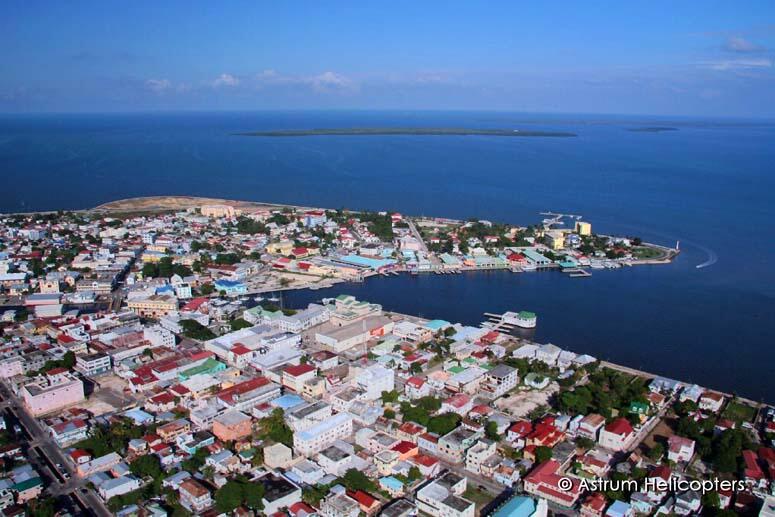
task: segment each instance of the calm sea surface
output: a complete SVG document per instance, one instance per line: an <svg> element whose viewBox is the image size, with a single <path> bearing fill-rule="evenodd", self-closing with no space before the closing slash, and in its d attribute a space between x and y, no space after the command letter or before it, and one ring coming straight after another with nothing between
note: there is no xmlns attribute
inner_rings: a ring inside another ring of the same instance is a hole
<svg viewBox="0 0 775 517"><path fill-rule="evenodd" d="M322 291L288 293L286 303L294 305L345 291L382 304L388 309L474 324L481 321L483 312L528 309L539 313L538 340L654 372L775 403L775 268L771 260L775 257L775 124L579 116L490 113L312 112L254 113L0 116L0 212L86 208L119 198L168 194L200 195L318 206L397 210L408 214L482 218L526 224L539 222L544 209L584 215L596 232L635 235L671 247L679 239L683 252L673 265L595 271L590 279L571 279L558 273L473 273L464 275L379 278ZM233 137L234 132L267 129L293 129L359 126L506 128L573 131L577 138L516 138L469 136L324 136L297 138ZM673 126L678 130L658 133L627 131L643 126ZM701 270L694 266L710 260L716 262Z"/></svg>

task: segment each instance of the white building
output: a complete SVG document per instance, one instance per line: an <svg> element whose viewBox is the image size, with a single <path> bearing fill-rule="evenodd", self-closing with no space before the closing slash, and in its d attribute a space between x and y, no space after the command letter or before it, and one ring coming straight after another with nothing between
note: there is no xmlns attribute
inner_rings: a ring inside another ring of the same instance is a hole
<svg viewBox="0 0 775 517"><path fill-rule="evenodd" d="M452 472L447 472L415 493L419 510L434 517L475 517L475 504L462 497L467 485L467 478L459 476Z"/></svg>
<svg viewBox="0 0 775 517"><path fill-rule="evenodd" d="M355 377L354 384L365 392L365 400L375 400L381 397L383 391L391 392L395 387L395 374L393 370L384 367L380 365L372 365L364 370Z"/></svg>
<svg viewBox="0 0 775 517"><path fill-rule="evenodd" d="M348 413L339 413L325 420L315 424L303 431L294 433L294 448L298 454L307 456L317 453L335 442L336 440L348 438L352 434L353 424L353 419Z"/></svg>

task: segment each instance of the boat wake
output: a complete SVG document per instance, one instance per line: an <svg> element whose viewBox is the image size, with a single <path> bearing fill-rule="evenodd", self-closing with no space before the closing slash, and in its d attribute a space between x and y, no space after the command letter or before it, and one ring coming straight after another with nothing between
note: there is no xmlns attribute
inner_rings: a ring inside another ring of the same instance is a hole
<svg viewBox="0 0 775 517"><path fill-rule="evenodd" d="M712 250L703 246L695 244L694 245L703 251L708 255L708 259L704 262L695 266L697 270L710 266L714 264L718 261L718 257L716 253Z"/></svg>

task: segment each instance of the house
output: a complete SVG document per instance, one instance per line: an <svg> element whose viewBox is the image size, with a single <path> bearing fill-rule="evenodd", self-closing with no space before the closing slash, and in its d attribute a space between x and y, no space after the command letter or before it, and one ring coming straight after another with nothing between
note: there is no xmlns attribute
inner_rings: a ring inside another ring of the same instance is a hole
<svg viewBox="0 0 775 517"><path fill-rule="evenodd" d="M450 412L455 413L461 416L466 416L471 410L473 406L473 399L464 393L458 393L443 401L441 407L441 413L445 413Z"/></svg>
<svg viewBox="0 0 775 517"><path fill-rule="evenodd" d="M238 440L250 436L252 432L252 418L238 411L230 410L214 418L212 431L215 436L220 440L225 442Z"/></svg>
<svg viewBox="0 0 775 517"><path fill-rule="evenodd" d="M490 370L486 373L483 381L480 386L481 390L481 394L489 398L495 399L505 394L515 388L519 382L518 370L507 365L501 364Z"/></svg>
<svg viewBox="0 0 775 517"><path fill-rule="evenodd" d="M98 492L104 501L108 501L110 498L128 493L138 489L142 486L141 480L131 474L111 479L99 485Z"/></svg>
<svg viewBox="0 0 775 517"><path fill-rule="evenodd" d="M315 366L308 364L290 365L283 369L282 380L282 385L297 393L301 393L303 389L303 385L308 381L312 380L316 375L317 370Z"/></svg>
<svg viewBox="0 0 775 517"><path fill-rule="evenodd" d="M718 392L706 391L700 396L698 403L699 409L715 413L719 412L724 401L724 396Z"/></svg>
<svg viewBox="0 0 775 517"><path fill-rule="evenodd" d="M354 500L358 503L360 510L368 516L373 515L380 509L380 502L378 500L362 490L354 490L356 491L347 490L346 493L348 497Z"/></svg>
<svg viewBox="0 0 775 517"><path fill-rule="evenodd" d="M343 492L329 492L320 504L320 515L323 517L358 517L360 511L360 506L357 501L347 495Z"/></svg>
<svg viewBox="0 0 775 517"><path fill-rule="evenodd" d="M381 397L382 392L389 392L395 389L394 370L378 365L372 365L362 371L354 378L354 385L364 391L364 400L375 400Z"/></svg>
<svg viewBox="0 0 775 517"><path fill-rule="evenodd" d="M483 433L470 430L463 427L459 427L446 435L438 439L437 451L438 455L444 459L452 463L462 463L465 457L466 450L475 444Z"/></svg>
<svg viewBox="0 0 775 517"><path fill-rule="evenodd" d="M605 418L601 415L594 413L590 413L582 418L577 429L576 434L577 436L586 438L594 441L598 440L599 433L605 424Z"/></svg>
<svg viewBox="0 0 775 517"><path fill-rule="evenodd" d="M507 432L507 441L514 443L518 448L524 447L525 443L524 440L533 430L532 423L526 420L519 420L510 426Z"/></svg>
<svg viewBox="0 0 775 517"><path fill-rule="evenodd" d="M409 399L412 400L426 397L431 394L431 389L430 384L421 377L409 377L404 386L404 392Z"/></svg>
<svg viewBox="0 0 775 517"><path fill-rule="evenodd" d="M602 429L599 435L598 442L601 446L614 451L622 451L628 449L636 435L630 423L627 419L621 417L616 419Z"/></svg>
<svg viewBox="0 0 775 517"><path fill-rule="evenodd" d="M213 503L210 493L199 481L189 478L180 483L178 490L180 497L179 502L189 511L197 514L203 512L210 507Z"/></svg>
<svg viewBox="0 0 775 517"><path fill-rule="evenodd" d="M475 474L479 475L483 474L482 469L483 464L494 456L496 455L496 442L485 439L481 439L466 451L466 470Z"/></svg>
<svg viewBox="0 0 775 517"><path fill-rule="evenodd" d="M668 438L668 460L669 460L675 463L684 462L689 462L694 454L695 447L695 443L693 440L675 435L673 435Z"/></svg>
<svg viewBox="0 0 775 517"><path fill-rule="evenodd" d="M525 491L530 494L544 498L563 507L571 507L577 503L581 493L580 484L576 478L569 478L572 482L570 488L564 486L560 488L560 481L564 477L559 473L560 463L555 460L548 460L535 467L524 479L523 486Z"/></svg>
<svg viewBox="0 0 775 517"><path fill-rule="evenodd" d="M268 467L274 469L288 467L292 461L292 450L288 447L281 443L277 443L270 446L264 447L264 464Z"/></svg>
<svg viewBox="0 0 775 517"><path fill-rule="evenodd" d="M415 495L417 504L419 510L433 517L474 517L476 505L462 496L467 487L467 478L448 471L418 490Z"/></svg>
<svg viewBox="0 0 775 517"><path fill-rule="evenodd" d="M583 517L602 517L607 504L605 496L599 492L595 492L588 496L581 505L580 514Z"/></svg>
<svg viewBox="0 0 775 517"><path fill-rule="evenodd" d="M282 508L287 508L298 502L301 502L301 489L286 478L272 474L261 477L258 481L264 486L264 494L262 501L264 506L263 511L266 515L272 515L277 512Z"/></svg>
<svg viewBox="0 0 775 517"><path fill-rule="evenodd" d="M294 433L294 448L298 454L307 456L319 452L333 443L337 440L347 438L352 434L353 422L352 416L347 413L339 413L326 419L314 424L302 431Z"/></svg>

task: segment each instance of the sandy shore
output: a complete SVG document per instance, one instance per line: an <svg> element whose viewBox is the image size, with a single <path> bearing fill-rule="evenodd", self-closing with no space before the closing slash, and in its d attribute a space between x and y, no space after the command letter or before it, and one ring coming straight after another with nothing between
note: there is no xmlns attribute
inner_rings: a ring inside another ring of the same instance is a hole
<svg viewBox="0 0 775 517"><path fill-rule="evenodd" d="M264 208L281 208L289 205L222 199L191 196L149 196L117 200L97 206L93 210L97 211L118 212L167 210L180 210L210 204L225 204L245 210Z"/></svg>

